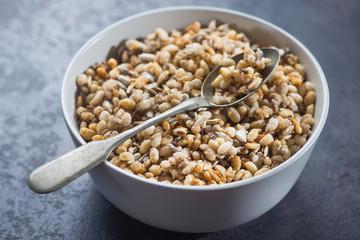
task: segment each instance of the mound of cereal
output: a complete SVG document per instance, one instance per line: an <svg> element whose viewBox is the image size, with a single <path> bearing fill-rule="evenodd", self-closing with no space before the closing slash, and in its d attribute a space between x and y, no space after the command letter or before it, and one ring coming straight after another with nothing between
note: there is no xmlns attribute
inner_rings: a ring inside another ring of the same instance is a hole
<svg viewBox="0 0 360 240"><path fill-rule="evenodd" d="M120 145L112 152L108 160L120 168L150 180L181 185L200 185L221 184L246 179L266 172L287 160L305 144L313 126L314 107L316 96L311 83L306 79L304 67L298 62L298 57L290 53L286 48L281 48L281 61L273 76L259 90L244 101L233 107L215 108L202 108L177 115L148 128ZM129 39L119 48L118 59L111 58L100 64L94 64L77 77L78 95L76 101L76 115L78 119L80 135L87 141L95 141L111 137L177 105L185 99L199 96L203 80L217 65L222 65L221 76L213 83L217 90L216 101L220 103L226 102L238 94L245 94L261 84L262 78L257 71L264 67L268 60L262 57L261 51L256 50L259 46L251 43L244 33L238 32L226 24L218 25L214 19L207 26L203 26L198 22L194 22L183 30L172 30L168 32L159 28L141 40ZM236 65L230 57L245 51L245 58Z"/></svg>

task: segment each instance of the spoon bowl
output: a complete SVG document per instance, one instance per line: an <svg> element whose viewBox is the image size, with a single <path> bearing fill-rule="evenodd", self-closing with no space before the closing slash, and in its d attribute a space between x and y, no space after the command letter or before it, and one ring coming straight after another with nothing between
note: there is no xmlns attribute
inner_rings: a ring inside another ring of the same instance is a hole
<svg viewBox="0 0 360 240"><path fill-rule="evenodd" d="M211 85L211 84L219 74L219 71L222 66L218 66L214 69L212 71L206 78L203 83L201 90L201 96L208 102L210 106L215 107L229 107L237 104L243 101L254 93L258 91L270 78L275 71L278 64L280 60L280 54L278 50L274 48L260 48L263 53L265 57L270 59L269 63L264 66L266 67L259 72L263 75L263 80L259 86L255 89L246 95L230 103L226 104L215 104L213 101L213 97L215 93L215 89ZM232 57L235 63L238 63L242 58L243 60L244 53L240 53Z"/></svg>

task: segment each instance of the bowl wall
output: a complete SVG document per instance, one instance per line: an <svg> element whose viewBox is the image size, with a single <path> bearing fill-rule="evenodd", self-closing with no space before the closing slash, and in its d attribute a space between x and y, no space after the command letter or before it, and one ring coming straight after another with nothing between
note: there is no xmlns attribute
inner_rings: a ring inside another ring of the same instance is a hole
<svg viewBox="0 0 360 240"><path fill-rule="evenodd" d="M190 191L185 188L170 188L166 186L153 185L151 186L147 183L116 172L104 165L97 167L90 171L90 175L93 180L96 187L110 202L125 213L140 221L155 227L173 231L197 233L218 231L237 226L248 222L262 215L273 207L285 196L295 183L304 167L312 151L312 148L302 156L284 171L281 171L265 179L233 188L220 188L204 190L197 189Z"/></svg>
<svg viewBox="0 0 360 240"><path fill-rule="evenodd" d="M325 77L317 61L307 49L297 40L283 30L265 21L243 13L223 9L203 7L178 7L157 10L148 12L131 17L118 22L105 29L90 40L80 49L70 64L65 75L62 90L62 108L65 120L76 145L78 146L85 143L79 134L74 114L75 110L74 102L76 89L75 81L76 76L95 63L104 61L110 48L117 45L121 40L140 37L152 32L159 26L166 30L177 29L182 29L194 21L199 20L202 24L214 19L234 25L236 29L244 32L252 41L264 46L271 45L279 47L289 47L294 54L299 56L300 61L305 67L308 79L312 82L317 93L317 99L315 113L315 123L312 134L306 144L291 158L276 168L266 173L256 177L238 182L217 186L198 187L194 186L176 186L152 182L133 175L106 161L90 171L90 175L99 191L111 202L125 213L147 224L164 229L185 232L207 232L221 230L248 222L263 214L278 203L287 193L296 181L308 160L326 120L329 104L329 93Z"/></svg>

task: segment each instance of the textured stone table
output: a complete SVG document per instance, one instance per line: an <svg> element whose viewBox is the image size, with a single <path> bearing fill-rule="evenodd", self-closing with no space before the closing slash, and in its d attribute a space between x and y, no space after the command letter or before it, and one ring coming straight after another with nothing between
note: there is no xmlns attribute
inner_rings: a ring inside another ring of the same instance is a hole
<svg viewBox="0 0 360 240"><path fill-rule="evenodd" d="M299 1L274 0L268 1L219 1L215 0L205 1L109 1L103 2L82 0L78 1L0 1L0 204L0 239L215 239L360 239L360 129L359 125L360 107L359 55L360 29L358 18L360 4L359 0L347 1ZM36 167L74 148L61 115L60 104L60 90L63 74L73 55L93 35L105 27L125 17L147 10L177 4L198 4L228 8L245 12L261 17L287 30L305 44L320 62L328 79L331 95L331 105L328 121L310 160L301 176L291 191L278 205L261 217L245 225L219 232L204 234L186 234L164 231L143 224L127 216L113 206L96 190L88 176L84 176L57 192L47 195L37 195L26 187L26 176Z"/></svg>

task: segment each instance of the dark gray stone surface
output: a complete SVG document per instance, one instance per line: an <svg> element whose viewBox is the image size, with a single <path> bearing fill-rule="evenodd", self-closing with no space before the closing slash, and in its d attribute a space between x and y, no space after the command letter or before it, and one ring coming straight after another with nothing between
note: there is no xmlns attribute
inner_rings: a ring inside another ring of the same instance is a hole
<svg viewBox="0 0 360 240"><path fill-rule="evenodd" d="M93 1L0 1L0 110L0 239L208 239L360 239L360 129L359 124L360 112L359 49L360 37L358 16L360 5L359 0L347 1L326 0L316 1L305 0L301 1L272 0L188 1ZM245 225L224 231L206 234L185 234L165 231L145 225L127 216L109 203L94 187L87 174L58 192L47 195L38 195L30 191L26 185L27 175L36 167L70 150L74 147L63 120L60 108L60 89L63 74L73 55L89 38L105 27L125 17L147 10L167 6L191 4L217 6L246 12L263 18L285 29L299 39L311 50L322 66L330 85L331 103L328 121L310 160L301 176L291 191L277 206L261 217Z"/></svg>

